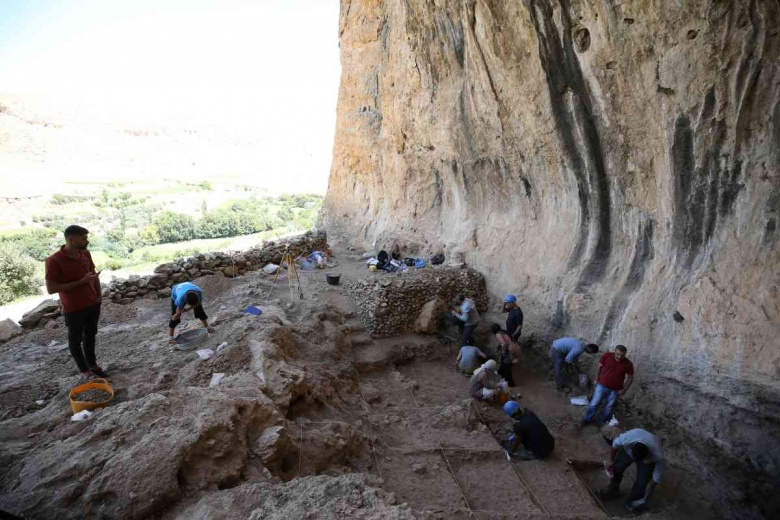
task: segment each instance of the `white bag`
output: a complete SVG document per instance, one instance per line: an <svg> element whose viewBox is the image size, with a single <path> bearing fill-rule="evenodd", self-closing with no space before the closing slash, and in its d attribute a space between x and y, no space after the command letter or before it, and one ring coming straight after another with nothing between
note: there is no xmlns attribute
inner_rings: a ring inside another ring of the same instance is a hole
<svg viewBox="0 0 780 520"><path fill-rule="evenodd" d="M211 349L201 349L203 350L199 350L195 353L203 360L206 360L213 356L216 353Z"/></svg>

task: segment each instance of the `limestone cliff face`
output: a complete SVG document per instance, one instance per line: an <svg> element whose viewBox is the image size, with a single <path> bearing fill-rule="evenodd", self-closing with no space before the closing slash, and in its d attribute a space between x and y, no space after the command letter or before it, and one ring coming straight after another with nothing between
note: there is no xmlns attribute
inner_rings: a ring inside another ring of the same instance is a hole
<svg viewBox="0 0 780 520"><path fill-rule="evenodd" d="M529 320L527 330L546 336L571 331L611 345L625 343L642 376L645 404L689 432L701 434L758 469L777 476L780 457L750 447L753 442L778 442L780 354L780 131L780 3L768 0L617 1L575 0L342 0L340 35L343 71L333 165L322 222L332 234L367 247L398 244L410 251L463 253L469 265L486 273L491 294L518 293ZM735 420L751 424L742 429L728 425ZM720 406L702 406L713 398Z"/></svg>

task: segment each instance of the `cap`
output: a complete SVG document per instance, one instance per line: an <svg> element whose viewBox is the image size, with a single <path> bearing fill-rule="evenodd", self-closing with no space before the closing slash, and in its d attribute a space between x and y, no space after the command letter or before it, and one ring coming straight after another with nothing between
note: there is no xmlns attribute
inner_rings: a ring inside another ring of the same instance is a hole
<svg viewBox="0 0 780 520"><path fill-rule="evenodd" d="M515 401L511 400L506 402L503 406L503 410L508 416L512 416L516 413L521 409L520 404Z"/></svg>

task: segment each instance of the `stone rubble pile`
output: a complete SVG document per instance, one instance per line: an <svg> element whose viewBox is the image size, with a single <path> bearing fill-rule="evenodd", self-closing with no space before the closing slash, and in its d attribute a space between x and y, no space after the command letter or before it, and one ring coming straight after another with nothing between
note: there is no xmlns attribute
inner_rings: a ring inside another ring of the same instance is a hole
<svg viewBox="0 0 780 520"><path fill-rule="evenodd" d="M56 320L61 317L61 306L59 301L54 299L46 299L30 311L24 314L19 323L22 328L29 329L43 326Z"/></svg>
<svg viewBox="0 0 780 520"><path fill-rule="evenodd" d="M347 293L357 304L358 314L366 329L374 337L384 337L411 332L436 333L440 313L449 310L456 295L461 293L474 299L478 312L487 311L488 297L484 276L476 270L446 267L431 267L420 270L412 270L401 273L376 273L370 277L355 281L348 281L343 284Z"/></svg>

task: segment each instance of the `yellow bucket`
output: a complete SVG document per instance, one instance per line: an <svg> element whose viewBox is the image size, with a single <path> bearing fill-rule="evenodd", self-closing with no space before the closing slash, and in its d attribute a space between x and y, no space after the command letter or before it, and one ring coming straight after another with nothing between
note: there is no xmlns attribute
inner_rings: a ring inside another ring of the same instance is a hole
<svg viewBox="0 0 780 520"><path fill-rule="evenodd" d="M70 403L74 414L78 413L84 410L91 410L107 406L114 397L114 391L106 379L97 378L85 383L77 386L71 389L69 393ZM100 402L93 402L77 401L73 397L81 393L92 389L106 391L109 395L107 400Z"/></svg>

